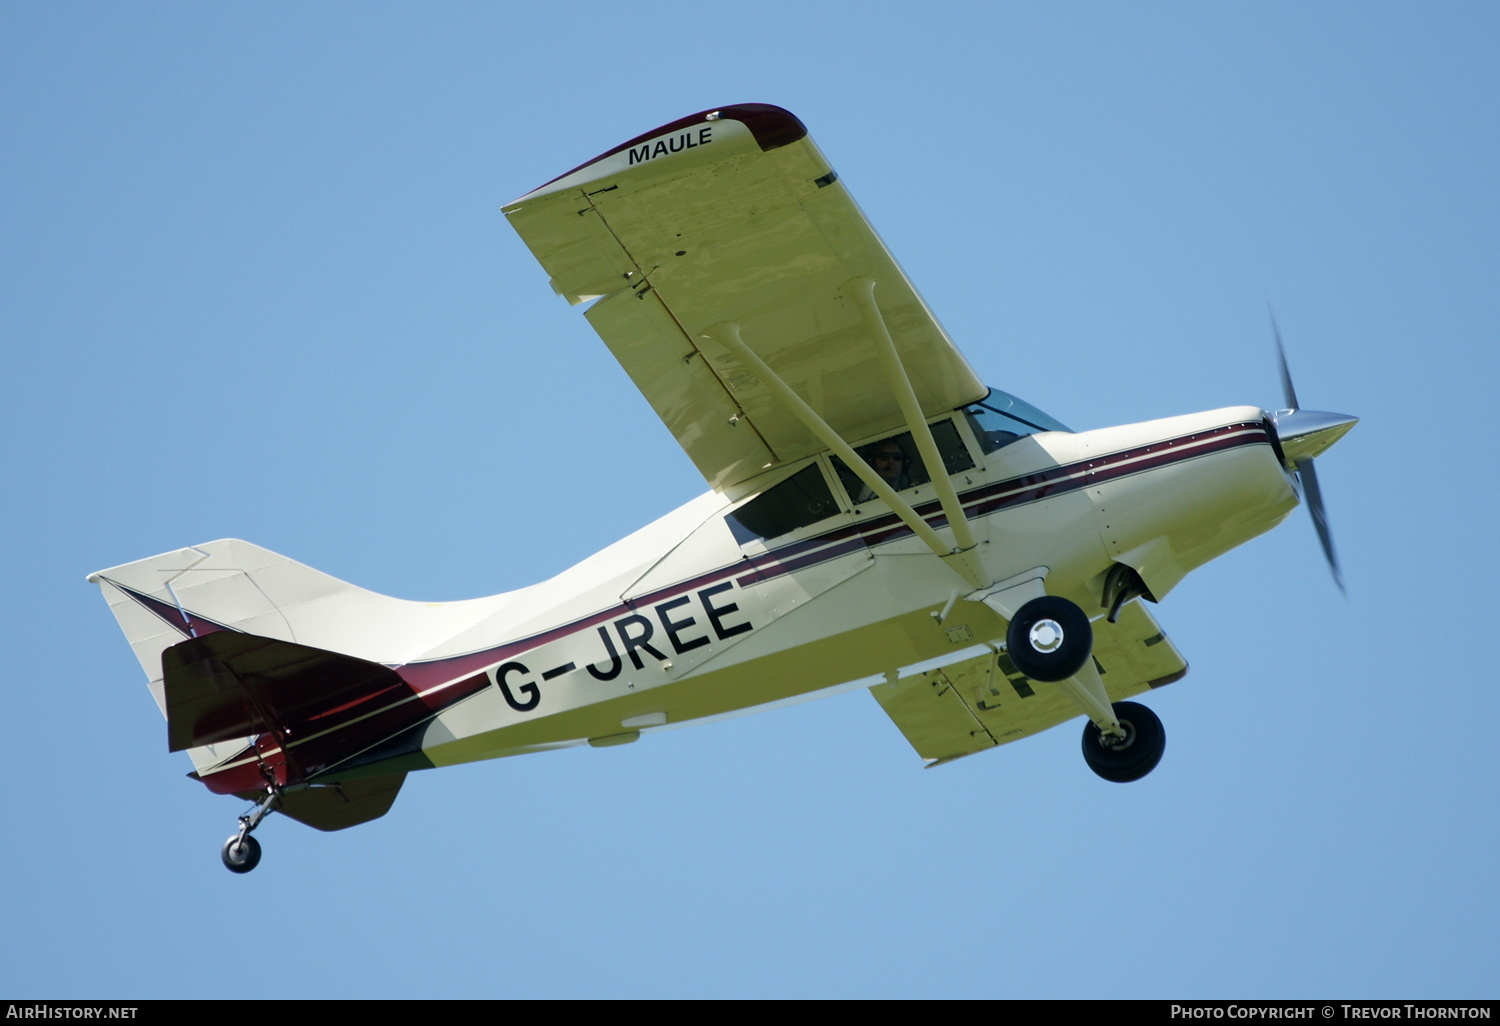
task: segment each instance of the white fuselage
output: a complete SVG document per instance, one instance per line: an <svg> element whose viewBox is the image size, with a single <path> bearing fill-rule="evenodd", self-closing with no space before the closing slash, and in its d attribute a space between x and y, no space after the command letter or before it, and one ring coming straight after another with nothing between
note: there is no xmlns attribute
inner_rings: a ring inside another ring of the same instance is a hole
<svg viewBox="0 0 1500 1026"><path fill-rule="evenodd" d="M971 590L877 500L855 506L841 494L838 514L768 541L739 542L724 518L738 502L710 492L547 582L528 588L427 658L396 668L416 689L429 694L484 674L484 687L438 714L420 735L420 751L370 764L368 771L459 763L588 741L597 745L635 740L641 730L746 709L864 678L886 677L953 651L954 637L932 615L955 599L968 637L1002 638L1004 624L980 603L962 600ZM996 582L1036 567L1046 568L1046 589L1100 616L1104 575L1119 562L1134 567L1154 599L1161 599L1186 572L1278 524L1298 501L1256 407L1233 408L1081 433L1049 432L1025 437L975 461L975 468L951 476L975 531L984 567ZM944 523L929 485L902 494L935 527ZM778 482L811 461L777 470ZM776 482L768 479L745 489L751 495Z"/></svg>

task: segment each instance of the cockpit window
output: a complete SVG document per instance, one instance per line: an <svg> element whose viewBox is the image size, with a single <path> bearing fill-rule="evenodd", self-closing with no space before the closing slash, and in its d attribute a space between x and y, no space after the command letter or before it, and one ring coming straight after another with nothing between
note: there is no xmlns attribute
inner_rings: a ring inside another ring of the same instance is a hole
<svg viewBox="0 0 1500 1026"><path fill-rule="evenodd" d="M920 456L910 432L905 432L857 448L856 452L896 491L928 483L932 478ZM973 460L954 423L947 419L929 425L948 474L974 468ZM835 456L831 459L851 501L857 505L875 497L873 490L858 477L842 460Z"/></svg>
<svg viewBox="0 0 1500 1026"><path fill-rule="evenodd" d="M744 504L726 516L726 521L735 537L741 544L758 539L770 539L837 514L839 509L818 464L813 463Z"/></svg>
<svg viewBox="0 0 1500 1026"><path fill-rule="evenodd" d="M964 412L984 453L988 454L1027 435L1047 431L1071 431L1065 425L1027 403L998 389L991 389L989 395L980 402L965 408Z"/></svg>

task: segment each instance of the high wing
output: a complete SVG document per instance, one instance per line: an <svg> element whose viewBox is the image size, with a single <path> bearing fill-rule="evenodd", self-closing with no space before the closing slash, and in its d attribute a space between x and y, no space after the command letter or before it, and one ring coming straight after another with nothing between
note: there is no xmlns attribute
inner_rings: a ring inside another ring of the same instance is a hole
<svg viewBox="0 0 1500 1026"><path fill-rule="evenodd" d="M1016 669L1004 652L991 651L871 689L871 693L920 756L933 765L1035 734L1079 715L1080 709L1053 685L1030 681ZM1140 602L1125 604L1116 623L1095 621L1093 656L1112 703L1180 679L1187 671L1187 663Z"/></svg>
<svg viewBox="0 0 1500 1026"><path fill-rule="evenodd" d="M553 289L575 304L595 300L586 316L713 488L723 488L827 447L771 393L753 371L708 335L726 324L738 325L743 343L845 439L856 440L894 429L904 421L851 288L864 279L874 280L874 298L925 416L934 416L981 398L986 390L874 232L798 119L778 106L747 104L693 114L631 140L517 200L503 212L552 278Z"/></svg>

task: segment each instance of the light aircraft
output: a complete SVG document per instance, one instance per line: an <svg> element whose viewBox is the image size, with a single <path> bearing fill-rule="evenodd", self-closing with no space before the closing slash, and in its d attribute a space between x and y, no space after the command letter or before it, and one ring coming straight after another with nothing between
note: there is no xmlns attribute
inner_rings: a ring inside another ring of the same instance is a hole
<svg viewBox="0 0 1500 1026"><path fill-rule="evenodd" d="M1018 740L1083 714L1086 764L1107 781L1135 781L1156 767L1166 740L1158 717L1129 698L1180 679L1188 667L1144 603L1162 601L1189 571L1281 522L1305 495L1335 577L1339 573L1311 461L1356 423L1353 417L1300 410L1281 354L1286 410L1242 406L1076 433L1022 400L981 383L890 255L798 118L774 105L746 104L697 113L638 136L521 197L503 211L563 296L587 318L709 483L709 492L544 583L484 598L431 604L377 595L238 539L205 543L93 573L166 716L169 749L187 751L204 786L256 803L221 849L228 869L248 873L261 858L253 831L272 810L327 831L383 816L410 771L576 745L619 746L654 730L848 686L864 686L929 766Z"/></svg>

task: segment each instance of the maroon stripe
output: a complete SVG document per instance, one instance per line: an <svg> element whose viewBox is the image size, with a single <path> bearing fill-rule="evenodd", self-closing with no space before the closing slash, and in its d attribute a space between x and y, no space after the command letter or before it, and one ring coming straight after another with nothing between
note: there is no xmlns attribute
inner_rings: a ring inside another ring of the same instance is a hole
<svg viewBox="0 0 1500 1026"><path fill-rule="evenodd" d="M1244 422L1104 455L1091 460L1081 461L987 486L964 494L963 499L967 504L1009 491L1019 485L1030 485L1040 490L1039 498L1054 493L1046 489L1050 484L1066 479L1085 470L1093 470L1096 476L1105 465L1113 466L1127 474L1138 472L1135 465L1119 469L1117 465L1153 452L1176 452L1166 463L1242 444L1260 444L1267 441L1263 425L1260 421ZM1233 445L1199 449L1188 455L1180 453L1183 446L1233 434L1252 428L1257 436L1234 440ZM1139 469L1150 469L1163 464L1157 463L1150 467L1142 465ZM1070 485L1064 490L1073 490L1077 485Z"/></svg>
<svg viewBox="0 0 1500 1026"><path fill-rule="evenodd" d="M463 700L481 692L490 685L490 680L487 674L479 673L438 689L428 691L418 696L427 709L434 713L440 712Z"/></svg>
<svg viewBox="0 0 1500 1026"><path fill-rule="evenodd" d="M387 738L425 722L446 709L484 690L490 683L488 676L481 673L420 695L410 692L376 712L353 707L392 692L390 688L308 719L297 732L316 735L303 739L266 734L257 738L256 747L262 750L278 746L283 750L270 758L269 766L281 786L302 781L328 770ZM264 776L257 761L199 777L213 793L224 793L264 789ZM323 718L338 713L346 713L342 725Z"/></svg>
<svg viewBox="0 0 1500 1026"><path fill-rule="evenodd" d="M1219 437L1221 432L1206 433L1203 437L1213 439L1206 444L1189 442L1179 446L1171 445L1149 457L1145 455L1149 448L1142 450L1138 462L1123 464L1117 461L1111 465L1091 470L1086 483L1095 483L1102 480L1112 480L1159 468L1175 462L1186 462L1197 457L1225 451L1251 444L1265 444L1268 438L1262 428L1258 437L1247 435L1236 437ZM1187 445L1193 445L1191 451L1183 452Z"/></svg>
<svg viewBox="0 0 1500 1026"><path fill-rule="evenodd" d="M289 738L288 753L304 779L317 775L394 735L423 723L444 710L489 687L488 675L480 673L422 695L410 693L384 708L344 726L315 725L318 735L300 741L295 737Z"/></svg>
<svg viewBox="0 0 1500 1026"><path fill-rule="evenodd" d="M736 583L743 588L783 575L790 572L837 558L867 547L867 539L861 537L847 540L829 547L768 563L736 578Z"/></svg>
<svg viewBox="0 0 1500 1026"><path fill-rule="evenodd" d="M388 698L395 694L400 702L416 696L402 682L388 686L349 701L330 709L324 710L306 717L303 725L318 730L329 729L338 725L340 720L350 720L370 712L369 704L379 699Z"/></svg>
<svg viewBox="0 0 1500 1026"><path fill-rule="evenodd" d="M588 629L620 615L631 607L621 604L525 638L481 651L429 661L416 662L391 667L415 689L424 690L440 684L456 676L475 672L518 653L541 646L570 634Z"/></svg>
<svg viewBox="0 0 1500 1026"><path fill-rule="evenodd" d="M1247 444L1264 444L1268 439L1260 422L1248 422L1107 455L1097 460L1075 463L967 492L959 498L969 515L983 515L1058 495L1104 481L1139 473ZM871 547L914 534L894 513L863 524L863 543ZM845 554L846 548L786 562L783 566L737 578L742 584L748 580L762 581ZM948 525L939 501L931 501L915 509L934 529ZM1254 428L1253 434L1223 437ZM999 495L986 501L975 502L976 497ZM1019 491L1012 491L1019 484L1031 485ZM1194 446L1189 453L1182 450L1188 445ZM1156 450L1156 455L1141 459Z"/></svg>

